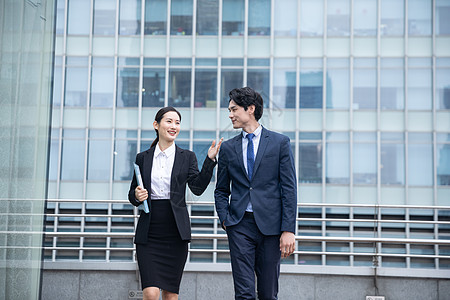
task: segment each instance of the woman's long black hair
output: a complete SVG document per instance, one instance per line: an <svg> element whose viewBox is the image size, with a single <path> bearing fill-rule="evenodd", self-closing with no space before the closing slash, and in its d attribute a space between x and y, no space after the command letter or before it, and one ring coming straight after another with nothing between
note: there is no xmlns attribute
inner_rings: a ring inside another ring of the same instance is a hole
<svg viewBox="0 0 450 300"><path fill-rule="evenodd" d="M168 106L169 107L164 107L159 110L156 114L155 116L155 120L159 125L164 115L168 112L172 111L177 113L181 122L181 116L180 112L175 109L174 107ZM158 130L155 129L156 133L156 139L152 142L151 147L155 147L159 140L159 135Z"/></svg>

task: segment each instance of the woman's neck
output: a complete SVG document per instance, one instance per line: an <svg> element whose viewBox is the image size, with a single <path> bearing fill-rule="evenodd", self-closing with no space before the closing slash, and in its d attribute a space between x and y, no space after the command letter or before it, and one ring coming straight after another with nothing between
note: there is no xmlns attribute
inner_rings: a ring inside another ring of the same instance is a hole
<svg viewBox="0 0 450 300"><path fill-rule="evenodd" d="M165 141L160 139L159 142L159 147L161 151L165 151L168 148L173 145L174 142L173 141L167 142L169 141Z"/></svg>

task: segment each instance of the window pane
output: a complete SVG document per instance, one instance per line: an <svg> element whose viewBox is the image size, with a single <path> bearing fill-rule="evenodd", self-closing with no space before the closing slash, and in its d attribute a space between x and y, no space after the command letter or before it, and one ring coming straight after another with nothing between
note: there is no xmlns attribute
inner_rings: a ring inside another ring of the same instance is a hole
<svg viewBox="0 0 450 300"><path fill-rule="evenodd" d="M408 35L431 35L432 29L432 20L431 22L432 14L432 0L408 0Z"/></svg>
<svg viewBox="0 0 450 300"><path fill-rule="evenodd" d="M171 7L171 35L192 35L192 24L193 4L192 0L172 0Z"/></svg>
<svg viewBox="0 0 450 300"><path fill-rule="evenodd" d="M57 135L54 139L52 136L52 138L50 146L49 167L49 180L53 181L57 180L58 168L59 145L59 138Z"/></svg>
<svg viewBox="0 0 450 300"><path fill-rule="evenodd" d="M350 33L350 2L347 0L336 0L332 1L327 1L327 34L330 36L348 36Z"/></svg>
<svg viewBox="0 0 450 300"><path fill-rule="evenodd" d="M117 89L117 107L138 107L139 87L139 68L134 68L122 67L118 68Z"/></svg>
<svg viewBox="0 0 450 300"><path fill-rule="evenodd" d="M437 147L437 184L440 185L444 185L449 186L450 184L450 144L438 144Z"/></svg>
<svg viewBox="0 0 450 300"><path fill-rule="evenodd" d="M249 68L247 76L247 86L251 87L252 88L256 91L262 96L264 103L264 107L268 107L270 98L269 99L270 77L270 71L268 70L263 69L251 70Z"/></svg>
<svg viewBox="0 0 450 300"><path fill-rule="evenodd" d="M368 184L373 185L377 183L377 162L376 143L355 143L353 151L353 176L354 184Z"/></svg>
<svg viewBox="0 0 450 300"><path fill-rule="evenodd" d="M408 72L408 109L413 110L432 110L432 70L427 68L425 69L418 69L410 68Z"/></svg>
<svg viewBox="0 0 450 300"><path fill-rule="evenodd" d="M114 67L100 67L92 66L91 85L91 107L112 107L114 98Z"/></svg>
<svg viewBox="0 0 450 300"><path fill-rule="evenodd" d="M381 68L380 81L380 101L382 109L392 109L396 110L404 108L404 80L403 59L382 59Z"/></svg>
<svg viewBox="0 0 450 300"><path fill-rule="evenodd" d="M114 180L123 180L127 181L131 180L134 171L133 164L135 161L135 157L137 153L137 144L136 140L116 140L115 144L114 161Z"/></svg>
<svg viewBox="0 0 450 300"><path fill-rule="evenodd" d="M438 35L450 35L450 3L446 0L437 0L435 1L436 9L435 21L436 33Z"/></svg>
<svg viewBox="0 0 450 300"><path fill-rule="evenodd" d="M141 31L140 32L141 24L141 0L120 0L119 17L119 35L139 35Z"/></svg>
<svg viewBox="0 0 450 300"><path fill-rule="evenodd" d="M229 92L233 89L242 87L243 83L243 70L241 69L224 69L223 71L222 69L221 80L221 107L226 107L227 109L229 102Z"/></svg>
<svg viewBox="0 0 450 300"><path fill-rule="evenodd" d="M57 0L57 4L56 21L56 33L57 35L61 35L64 34L65 18L65 0Z"/></svg>
<svg viewBox="0 0 450 300"><path fill-rule="evenodd" d="M114 35L115 31L116 9L116 5L115 1L103 0L95 0L94 5L94 35Z"/></svg>
<svg viewBox="0 0 450 300"><path fill-rule="evenodd" d="M202 35L218 35L219 4L219 0L197 0L197 34Z"/></svg>
<svg viewBox="0 0 450 300"><path fill-rule="evenodd" d="M302 36L322 36L324 32L323 22L324 6L323 1L311 0L302 0L300 3L301 7L300 8L300 21L301 23L300 28Z"/></svg>
<svg viewBox="0 0 450 300"><path fill-rule="evenodd" d="M271 4L270 0L249 0L248 19L248 35L270 35L271 11Z"/></svg>
<svg viewBox="0 0 450 300"><path fill-rule="evenodd" d="M322 143L299 143L299 182L304 183L322 183Z"/></svg>
<svg viewBox="0 0 450 300"><path fill-rule="evenodd" d="M355 59L354 63L353 90L353 109L376 109L377 103L377 81L376 60L359 59Z"/></svg>
<svg viewBox="0 0 450 300"><path fill-rule="evenodd" d="M354 17L354 36L375 36L377 33L377 1L367 0L354 0L353 19Z"/></svg>
<svg viewBox="0 0 450 300"><path fill-rule="evenodd" d="M297 32L297 0L287 0L283 1L278 1L274 7L274 36L296 36Z"/></svg>
<svg viewBox="0 0 450 300"><path fill-rule="evenodd" d="M69 35L89 35L90 29L90 0L69 0L68 7L68 22L67 26Z"/></svg>
<svg viewBox="0 0 450 300"><path fill-rule="evenodd" d="M326 154L326 183L337 184L349 184L349 145L342 143L327 143Z"/></svg>
<svg viewBox="0 0 450 300"><path fill-rule="evenodd" d="M78 106L85 107L87 99L88 73L88 66L82 67L68 66L66 67L65 90L65 106Z"/></svg>
<svg viewBox="0 0 450 300"><path fill-rule="evenodd" d="M201 169L204 161L207 155L209 147L211 146L211 142L204 142L194 141L193 146L193 150L196 155L198 163L198 167L200 171ZM213 180L214 176L212 176L211 180Z"/></svg>
<svg viewBox="0 0 450 300"><path fill-rule="evenodd" d="M196 69L195 82L195 88L194 107L209 107L216 108L217 88L217 69Z"/></svg>
<svg viewBox="0 0 450 300"><path fill-rule="evenodd" d="M144 68L143 77L142 103L142 107L160 107L164 106L165 88L165 69L156 69Z"/></svg>
<svg viewBox="0 0 450 300"><path fill-rule="evenodd" d="M244 19L245 9L244 0L228 0L223 2L222 29L222 35L244 35Z"/></svg>
<svg viewBox="0 0 450 300"><path fill-rule="evenodd" d="M345 109L349 107L349 101L350 97L349 88L349 63L347 59L328 59L327 78L327 99L326 97L327 104L327 108L332 108Z"/></svg>
<svg viewBox="0 0 450 300"><path fill-rule="evenodd" d="M75 180L79 181L83 180L84 176L85 154L85 140L83 139L76 140L64 139L62 147L62 151L61 180Z"/></svg>
<svg viewBox="0 0 450 300"><path fill-rule="evenodd" d="M111 140L92 140L92 138L89 142L88 169L87 180L102 180L106 181L110 179L111 151Z"/></svg>
<svg viewBox="0 0 450 300"><path fill-rule="evenodd" d="M436 105L438 110L450 109L450 59L444 58L446 59L437 59L436 62Z"/></svg>
<svg viewBox="0 0 450 300"><path fill-rule="evenodd" d="M409 144L408 151L408 173L409 185L414 186L429 186L433 185L433 161L432 144Z"/></svg>
<svg viewBox="0 0 450 300"><path fill-rule="evenodd" d="M157 35L165 35L167 30L167 0L146 0L145 5L145 15L144 34Z"/></svg>
<svg viewBox="0 0 450 300"><path fill-rule="evenodd" d="M191 69L171 69L169 75L170 80L169 83L169 105L177 107L189 107L191 98Z"/></svg>
<svg viewBox="0 0 450 300"><path fill-rule="evenodd" d="M381 28L380 26L381 35L392 36L400 36L404 34L404 0L381 0Z"/></svg>
<svg viewBox="0 0 450 300"><path fill-rule="evenodd" d="M300 63L301 63L300 77L300 108L322 108L323 90L323 73L322 68L323 68L321 59L302 59Z"/></svg>
<svg viewBox="0 0 450 300"><path fill-rule="evenodd" d="M296 68L295 70L296 63L295 59L287 59L281 60L279 59L274 62L273 94L273 104L274 108L295 108L296 86Z"/></svg>

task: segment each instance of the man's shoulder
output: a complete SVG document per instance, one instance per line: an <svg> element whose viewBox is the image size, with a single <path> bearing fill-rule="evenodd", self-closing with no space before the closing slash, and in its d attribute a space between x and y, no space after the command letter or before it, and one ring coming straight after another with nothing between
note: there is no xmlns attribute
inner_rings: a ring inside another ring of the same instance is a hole
<svg viewBox="0 0 450 300"><path fill-rule="evenodd" d="M269 130L264 127L263 128L262 134L270 137L276 140L280 140L281 141L285 140L289 140L289 137L281 133L274 131Z"/></svg>

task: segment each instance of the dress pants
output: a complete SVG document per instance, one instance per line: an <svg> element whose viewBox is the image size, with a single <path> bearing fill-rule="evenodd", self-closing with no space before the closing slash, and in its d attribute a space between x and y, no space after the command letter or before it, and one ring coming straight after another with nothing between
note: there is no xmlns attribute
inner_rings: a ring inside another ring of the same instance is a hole
<svg viewBox="0 0 450 300"><path fill-rule="evenodd" d="M278 282L280 271L280 265L281 253L279 248L280 240L280 235L263 235L259 230L253 217L253 213L246 213L240 223L226 228L229 244L235 293L235 299L256 299L255 292L255 272L256 274L258 299L265 300L277 299L278 289Z"/></svg>

